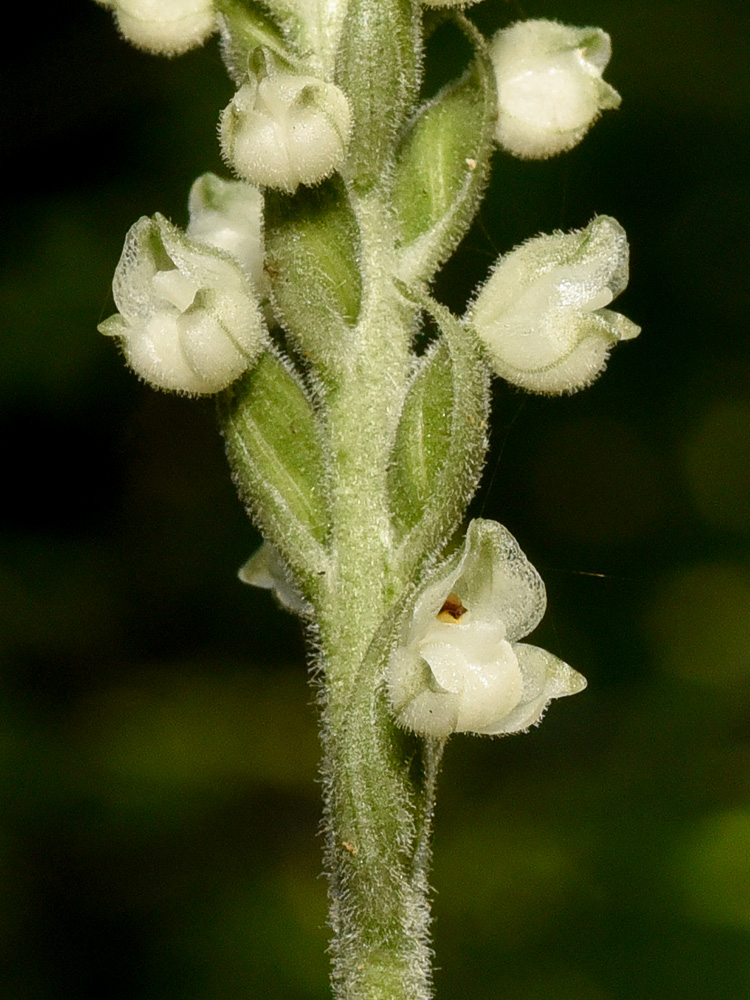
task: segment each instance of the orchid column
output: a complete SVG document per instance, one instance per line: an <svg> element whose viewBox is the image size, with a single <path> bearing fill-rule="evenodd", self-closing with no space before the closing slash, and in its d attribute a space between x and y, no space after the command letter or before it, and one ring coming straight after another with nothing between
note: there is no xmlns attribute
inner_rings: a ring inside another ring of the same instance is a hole
<svg viewBox="0 0 750 1000"><path fill-rule="evenodd" d="M140 219L129 233L113 286L118 313L103 324L137 374L160 389L215 395L236 486L266 542L239 571L244 582L268 588L306 624L320 705L334 992L347 1000L422 1000L431 994L427 868L435 779L445 741L455 731L507 735L538 723L550 700L582 690L585 680L552 654L520 641L537 625L546 607L543 583L505 527L482 519L462 525L485 459L491 372L533 392L561 393L579 390L599 375L615 342L636 336L639 328L607 307L627 283L627 243L620 224L603 215L579 232L538 237L502 258L460 319L431 296L429 283L465 234L481 202L496 144L521 157L547 157L577 144L602 109L618 105L620 96L600 78L609 57L609 38L602 31L531 20L505 28L488 44L455 3L399 0L109 0L125 38L154 52L174 54L201 43L215 28L237 93L220 117L221 150L236 180L204 175L192 187L185 233L161 216ZM423 37L445 21L466 40L471 55L461 76L422 104ZM425 351L416 352L415 337L427 319L435 335Z"/></svg>

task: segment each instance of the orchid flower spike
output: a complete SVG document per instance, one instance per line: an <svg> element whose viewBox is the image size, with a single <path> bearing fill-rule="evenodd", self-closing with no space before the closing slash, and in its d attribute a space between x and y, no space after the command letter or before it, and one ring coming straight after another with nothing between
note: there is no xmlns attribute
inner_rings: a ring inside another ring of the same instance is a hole
<svg viewBox="0 0 750 1000"><path fill-rule="evenodd" d="M195 394L215 394L228 386L247 370L264 347L265 329L253 287L237 261L227 253L191 239L158 213L154 218L143 217L129 230L113 282L113 293L118 312L98 326L101 333L118 338L129 366L142 378L156 388Z"/></svg>
<svg viewBox="0 0 750 1000"><path fill-rule="evenodd" d="M587 683L580 674L545 650L518 641L536 627L544 613L546 598L543 582L510 533L497 522L476 519L470 523L463 548L441 566L419 596L389 662L387 682L389 701L399 724L425 737L444 738L457 731L497 736L522 731L539 722L550 700L583 691Z"/></svg>
<svg viewBox="0 0 750 1000"><path fill-rule="evenodd" d="M543 159L565 151L578 144L603 110L617 108L621 101L619 93L601 78L610 58L611 44L609 36L599 28L579 28L566 26L550 20L529 20L516 23L498 32L490 43L489 52L495 71L498 94L497 142L510 153L523 158Z"/></svg>
<svg viewBox="0 0 750 1000"><path fill-rule="evenodd" d="M135 46L155 54L168 55L179 55L204 43L215 27L214 0L97 0L102 5L112 9L119 29L124 38Z"/></svg>
<svg viewBox="0 0 750 1000"><path fill-rule="evenodd" d="M502 257L467 314L467 319L485 346L494 372L516 386L535 392L553 394L574 392L590 384L604 368L611 348L618 342L636 337L641 329L624 316L605 308L626 287L628 279L628 246L625 232L615 219L599 215L583 231L537 236Z"/></svg>

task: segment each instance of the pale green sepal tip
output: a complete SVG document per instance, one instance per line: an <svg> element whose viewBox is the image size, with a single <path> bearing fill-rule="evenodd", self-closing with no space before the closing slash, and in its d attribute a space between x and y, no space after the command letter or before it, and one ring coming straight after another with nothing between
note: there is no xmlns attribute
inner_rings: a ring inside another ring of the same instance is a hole
<svg viewBox="0 0 750 1000"><path fill-rule="evenodd" d="M122 337L127 330L128 324L118 312L109 317L105 320L98 324L97 329L102 335L113 337Z"/></svg>
<svg viewBox="0 0 750 1000"><path fill-rule="evenodd" d="M495 726L488 726L485 735L502 735L525 731L542 721L546 710L552 700L580 693L587 687L587 679L566 663L544 649L525 643L515 643L513 648L523 675L524 689L522 701L513 712Z"/></svg>
<svg viewBox="0 0 750 1000"><path fill-rule="evenodd" d="M292 613L299 615L310 615L312 607L301 595L291 580L289 571L277 550L269 542L265 542L247 559L238 572L238 578L244 583L262 589L270 590L281 605Z"/></svg>

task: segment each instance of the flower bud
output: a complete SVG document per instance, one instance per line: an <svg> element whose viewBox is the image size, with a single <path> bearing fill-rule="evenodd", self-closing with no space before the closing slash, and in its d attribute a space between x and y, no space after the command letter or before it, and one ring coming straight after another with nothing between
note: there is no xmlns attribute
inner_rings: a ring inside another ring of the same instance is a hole
<svg viewBox="0 0 750 1000"><path fill-rule="evenodd" d="M252 184L280 189L292 194L300 184L314 185L326 178L343 162L348 146L351 128L349 105L343 91L335 85L314 77L279 72L260 77L251 72L221 116L220 137L224 156L237 173Z"/></svg>
<svg viewBox="0 0 750 1000"><path fill-rule="evenodd" d="M215 26L214 0L99 0L102 5L111 7L122 35L135 46L156 54L177 55L202 44L213 31Z"/></svg>
<svg viewBox="0 0 750 1000"><path fill-rule="evenodd" d="M229 255L193 241L158 213L154 218L142 217L129 231L113 282L113 295L119 312L98 326L102 333L119 338L128 364L141 378L158 388L196 394L211 394L221 391L244 373L263 347L263 323L251 284L237 263Z"/></svg>
<svg viewBox="0 0 750 1000"><path fill-rule="evenodd" d="M610 58L611 44L609 36L599 28L575 28L544 19L518 22L498 32L491 41L489 51L495 70L498 94L497 142L511 154L524 158L543 159L569 149L578 144L603 110L617 108L621 100L620 95L601 76Z"/></svg>
<svg viewBox="0 0 750 1000"><path fill-rule="evenodd" d="M544 612L546 601L544 585L510 533L500 523L476 519L470 523L462 550L441 566L420 595L388 664L387 687L390 701L398 723L425 737L444 738L456 731L495 735L519 732L539 722L550 700L583 691L587 681L564 662L543 650L517 641L537 626Z"/></svg>
<svg viewBox="0 0 750 1000"><path fill-rule="evenodd" d="M188 204L190 217L186 232L189 238L225 251L235 259L249 278L261 299L268 295L268 282L264 267L263 214L263 196L258 189L241 181L228 181L207 172L195 181L190 191Z"/></svg>
<svg viewBox="0 0 750 1000"><path fill-rule="evenodd" d="M613 218L602 216L595 218L585 230L534 237L501 259L470 309L468 320L486 347L494 372L511 383L534 392L555 394L576 391L591 383L605 367L610 348L619 341L635 338L641 329L622 315L604 308L628 285L628 247L625 232Z"/></svg>

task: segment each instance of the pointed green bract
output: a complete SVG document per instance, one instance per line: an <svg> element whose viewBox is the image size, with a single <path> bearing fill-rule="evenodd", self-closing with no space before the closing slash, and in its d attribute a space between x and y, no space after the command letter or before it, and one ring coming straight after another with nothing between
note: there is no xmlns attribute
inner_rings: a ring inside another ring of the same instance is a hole
<svg viewBox="0 0 750 1000"><path fill-rule="evenodd" d="M371 0L349 0L336 67L336 81L348 96L353 116L353 136L349 157L342 173L363 191L382 180L384 167L392 155L393 142L404 123L418 95L421 67L421 39L419 5L411 0L380 0L374 5Z"/></svg>
<svg viewBox="0 0 750 1000"><path fill-rule="evenodd" d="M450 352L445 344L437 343L422 359L407 396L398 430L393 460L390 470L390 487L394 517L404 531L418 523L432 496L450 444L450 428L454 397L454 382Z"/></svg>
<svg viewBox="0 0 750 1000"><path fill-rule="evenodd" d="M489 404L487 369L472 336L449 311L425 295L420 303L436 322L442 335L422 361L408 393L397 433L389 479L393 516L404 535L401 548L402 564L411 567L441 546L458 526L467 504L475 492L485 455L487 443L486 432Z"/></svg>
<svg viewBox="0 0 750 1000"><path fill-rule="evenodd" d="M320 572L325 558L323 548L328 532L328 517L325 491L326 473L317 418L303 387L288 365L272 351L267 351L247 375L220 398L219 411L229 459L239 490L264 535L279 551L303 583L305 578Z"/></svg>
<svg viewBox="0 0 750 1000"><path fill-rule="evenodd" d="M340 351L342 342L358 319L361 301L361 278L357 264L359 253L358 229L343 185L332 181L315 188L300 188L293 197L269 193L266 204L266 232L267 272L271 285L275 310L298 350L321 369L326 369L332 357Z"/></svg>
<svg viewBox="0 0 750 1000"><path fill-rule="evenodd" d="M399 147L393 186L393 198L400 226L403 260L404 280L428 279L455 247L468 228L477 210L488 179L493 142L495 107L495 87L493 70L483 41L464 18L461 22L475 47L476 57L463 77L447 87L423 107Z"/></svg>
<svg viewBox="0 0 750 1000"><path fill-rule="evenodd" d="M230 77L238 87L243 81L247 72L249 57L256 48L261 47L271 52L281 61L281 65L290 68L298 61L296 55L291 51L279 29L257 4L241 2L243 0L217 0L216 4L219 15L222 57Z"/></svg>

